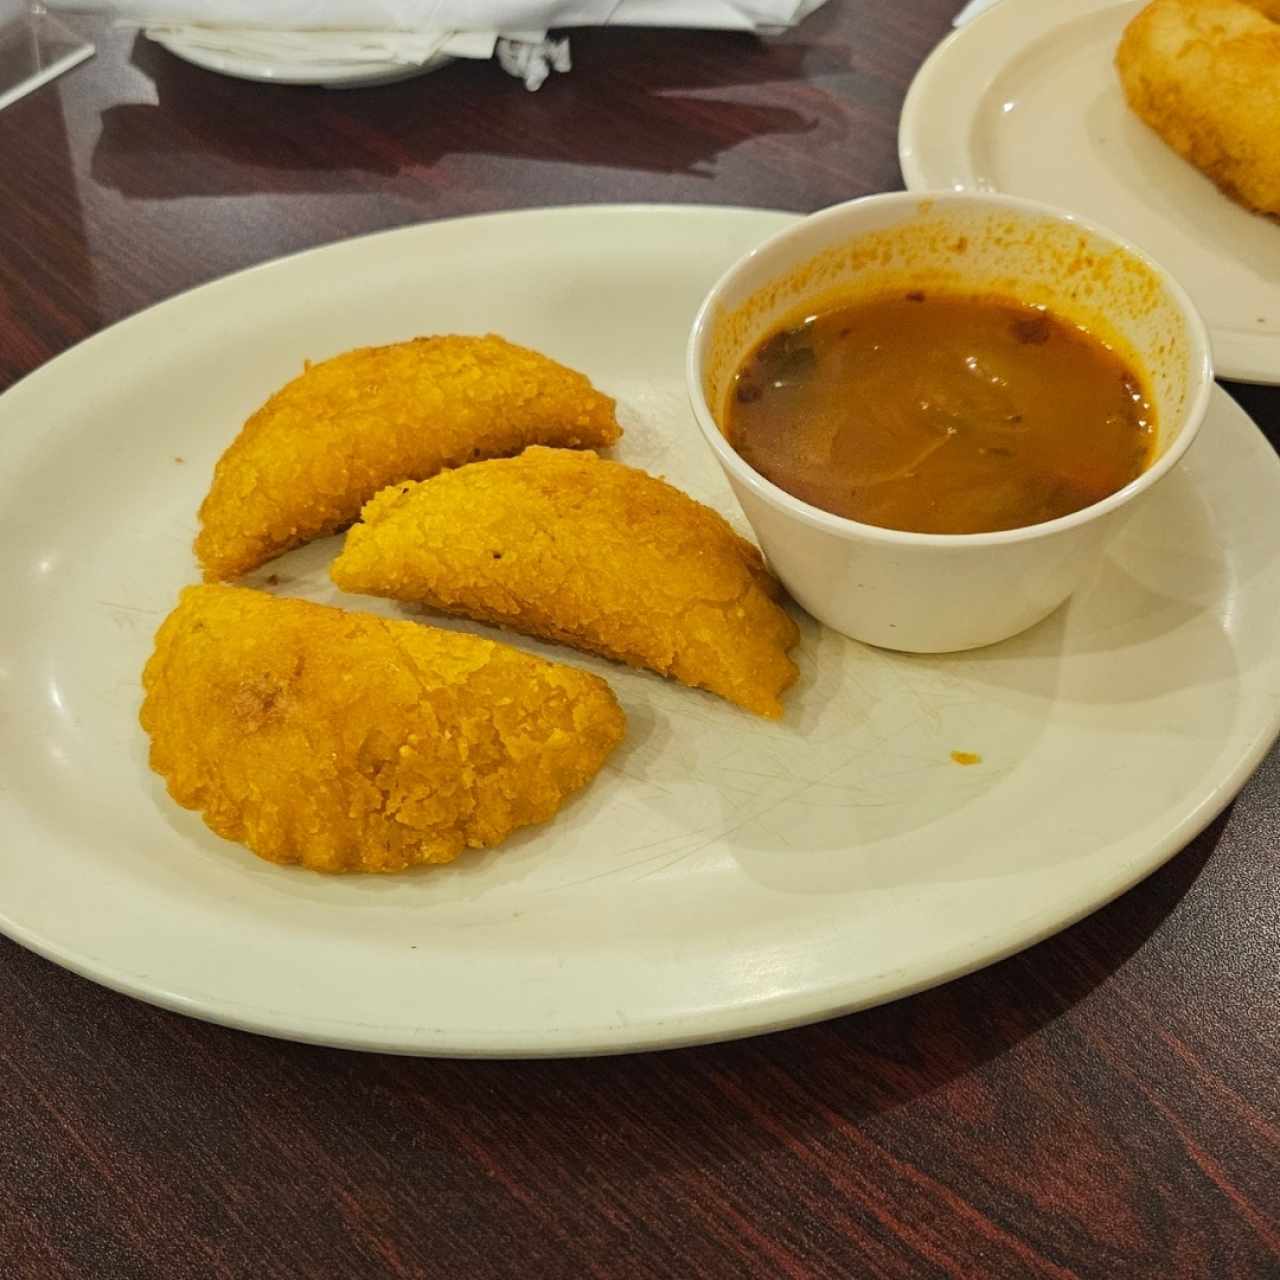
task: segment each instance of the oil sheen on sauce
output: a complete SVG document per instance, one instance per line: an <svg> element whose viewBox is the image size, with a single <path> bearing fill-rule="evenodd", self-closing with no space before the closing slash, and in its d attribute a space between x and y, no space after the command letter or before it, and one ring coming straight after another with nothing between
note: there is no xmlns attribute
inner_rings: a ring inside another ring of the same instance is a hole
<svg viewBox="0 0 1280 1280"><path fill-rule="evenodd" d="M918 532L960 534L1010 529L1051 520L1095 503L1132 481L1151 461L1157 426L1139 375L1097 337L1047 311L1004 298L908 290L825 311L768 337L744 362L729 393L726 425L729 442L753 468L792 495L830 512L874 525Z"/></svg>

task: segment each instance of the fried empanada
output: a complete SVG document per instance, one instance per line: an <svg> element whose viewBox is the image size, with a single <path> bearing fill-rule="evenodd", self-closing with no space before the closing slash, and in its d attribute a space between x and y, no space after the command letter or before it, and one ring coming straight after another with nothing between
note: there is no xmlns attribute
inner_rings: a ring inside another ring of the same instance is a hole
<svg viewBox="0 0 1280 1280"><path fill-rule="evenodd" d="M798 640L797 626L777 601L782 593L755 547L735 533L723 517L658 478L588 453L535 447L512 459L475 463L416 484L393 485L371 500L330 572L341 589L429 605L445 612L504 626L657 672L714 693L766 717L782 715L779 696L797 677L787 652Z"/></svg>
<svg viewBox="0 0 1280 1280"><path fill-rule="evenodd" d="M265 859L328 871L396 871L418 864L451 862L464 848L493 846L519 827L547 820L595 775L624 733L624 716L606 683L592 674L542 660L489 639L302 602L233 586L190 586L160 629L143 678L146 694L139 719L151 738L150 761L179 805L200 811L213 832L244 844Z"/></svg>
<svg viewBox="0 0 1280 1280"><path fill-rule="evenodd" d="M314 365L271 397L248 421L217 464L210 492L200 508L201 527L194 546L207 582L235 578L295 546L342 529L356 518L362 505L384 486L405 479L423 479L471 460L513 455L532 443L582 448L608 446L620 436L612 399L593 388L586 377L538 353L491 335L429 337L383 347L358 349Z"/></svg>
<svg viewBox="0 0 1280 1280"><path fill-rule="evenodd" d="M1258 212L1280 215L1280 0L1153 0L1127 26L1116 53L1116 66L1128 101L1133 110L1184 158L1208 175L1225 193Z"/></svg>

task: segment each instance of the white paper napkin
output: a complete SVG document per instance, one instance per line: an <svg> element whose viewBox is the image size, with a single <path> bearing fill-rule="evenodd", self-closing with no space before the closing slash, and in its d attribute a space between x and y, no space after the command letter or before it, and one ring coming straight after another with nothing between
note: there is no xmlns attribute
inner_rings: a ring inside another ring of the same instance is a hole
<svg viewBox="0 0 1280 1280"><path fill-rule="evenodd" d="M50 8L113 12L119 19L138 25L193 25L284 30L470 31L537 32L556 27L607 25L726 28L749 30L783 29L801 20L826 0L45 0Z"/></svg>
<svg viewBox="0 0 1280 1280"><path fill-rule="evenodd" d="M502 67L535 91L553 71L568 71L572 63L567 39L548 40L549 27L612 25L779 31L796 24L826 0L45 0L51 8L110 12L123 24L145 27L147 34L177 48L199 49L265 64L294 68L399 64L418 67L439 56L489 59L496 52Z"/></svg>

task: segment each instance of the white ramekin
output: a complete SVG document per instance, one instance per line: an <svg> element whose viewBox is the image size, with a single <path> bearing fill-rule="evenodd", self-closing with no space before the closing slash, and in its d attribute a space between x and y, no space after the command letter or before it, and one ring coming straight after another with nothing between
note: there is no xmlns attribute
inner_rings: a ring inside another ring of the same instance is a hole
<svg viewBox="0 0 1280 1280"><path fill-rule="evenodd" d="M797 602L821 622L855 639L899 651L944 652L991 644L1030 627L1062 604L1098 563L1108 538L1190 448L1206 412L1213 381L1209 340L1203 321L1177 281L1133 245L1083 218L1027 200L1002 195L942 192L875 195L823 210L778 233L732 266L710 290L694 322L687 349L687 384L698 424L724 471L772 567ZM939 287L987 290L1043 305L1112 341L1142 365L1157 414L1157 457L1135 481L1090 507L1052 521L1008 531L958 535L921 534L880 528L828 513L789 494L760 475L730 446L719 424L734 373L747 353L775 327L863 292L914 285L907 281Z"/></svg>

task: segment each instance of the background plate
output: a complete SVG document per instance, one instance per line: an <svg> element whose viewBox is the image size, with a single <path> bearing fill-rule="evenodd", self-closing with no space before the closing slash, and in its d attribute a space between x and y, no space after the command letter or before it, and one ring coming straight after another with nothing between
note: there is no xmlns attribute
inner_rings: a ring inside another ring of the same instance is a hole
<svg viewBox="0 0 1280 1280"><path fill-rule="evenodd" d="M664 474L742 523L688 410L682 375L686 331L704 291L730 261L787 222L785 214L690 207L591 207L442 222L349 241L230 277L135 316L54 360L0 398L0 684L0 927L19 941L96 980L171 1008L249 1029L337 1045L431 1054L571 1054L674 1045L778 1028L889 999L995 960L1065 925L1146 875L1200 830L1237 790L1274 737L1280 715L1280 560L1275 555L1280 463L1244 414L1220 391L1196 448L1127 527L1093 585L1033 632L991 649L949 657L904 657L864 648L802 619L801 680L779 725L645 674L529 644L607 675L629 714L629 736L599 778L552 823L446 867L387 878L329 878L263 863L174 806L147 767L137 684L155 627L196 572L189 546L212 466L247 414L309 358L425 332L497 330L584 370L621 401L622 459ZM331 601L329 539L268 566L280 591ZM952 749L982 753L981 766L953 765Z"/></svg>
<svg viewBox="0 0 1280 1280"><path fill-rule="evenodd" d="M1085 215L1135 241L1175 275L1191 295L1212 331L1217 373L1225 378L1280 384L1280 223L1251 213L1222 195L1210 180L1176 154L1128 108L1112 61L1122 30L1142 4L1112 0L1007 0L949 36L920 68L904 104L899 133L900 160L908 189L994 190L1038 199Z"/></svg>
<svg viewBox="0 0 1280 1280"><path fill-rule="evenodd" d="M177 36L155 34L148 37L177 57L201 68L234 78L264 83L319 86L336 89L367 87L392 83L416 77L437 69L453 60L449 55L437 55L420 64L388 62L304 61L293 63L281 61L271 62L206 48Z"/></svg>

